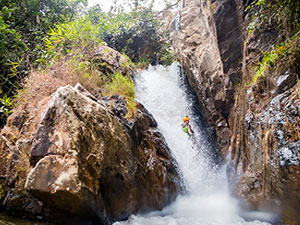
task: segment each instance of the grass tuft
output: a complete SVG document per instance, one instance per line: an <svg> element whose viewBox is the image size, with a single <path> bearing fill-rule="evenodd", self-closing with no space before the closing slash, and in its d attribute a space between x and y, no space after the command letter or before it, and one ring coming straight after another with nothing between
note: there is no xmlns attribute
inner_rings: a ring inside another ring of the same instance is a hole
<svg viewBox="0 0 300 225"><path fill-rule="evenodd" d="M118 94L125 97L127 102L128 112L127 116L125 117L130 118L134 117L136 111L135 94L135 89L134 84L131 78L127 75L128 76L124 76L119 72L112 75L112 82L104 86L104 89L103 94L105 95L109 95Z"/></svg>

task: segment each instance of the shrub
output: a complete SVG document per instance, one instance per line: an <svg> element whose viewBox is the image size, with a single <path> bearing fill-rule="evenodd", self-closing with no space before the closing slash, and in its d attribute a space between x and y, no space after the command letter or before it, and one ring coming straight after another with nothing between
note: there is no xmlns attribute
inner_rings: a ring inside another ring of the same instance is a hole
<svg viewBox="0 0 300 225"><path fill-rule="evenodd" d="M107 71L109 67L106 63L99 59L91 59L95 49L102 41L99 37L99 29L86 17L84 18L78 18L70 22L57 24L54 28L49 31L47 40L45 39L46 54L39 60L45 67L45 71L34 71L26 80L25 88L18 98L18 102L37 102L44 97L49 96L56 91L58 87L69 84L73 86L77 83L79 83L92 93L101 95L103 88L111 93L117 93L126 97L128 105L131 109L130 112L134 112L134 84L128 76L124 77L120 73L114 74L111 78ZM120 65L124 67L130 67L133 63L129 60L127 65ZM46 67L51 65L51 69Z"/></svg>
<svg viewBox="0 0 300 225"><path fill-rule="evenodd" d="M124 64L123 66L126 68L133 67L131 68L136 68L136 66L129 57L130 56L128 56L124 53L122 53L123 57L126 59L128 63Z"/></svg>
<svg viewBox="0 0 300 225"><path fill-rule="evenodd" d="M48 37L44 39L45 44L46 48L46 52L39 60L42 64L46 64L50 65L54 62L61 59L68 54L80 59L84 59L86 55L90 55L94 51L95 47L102 43L102 41L99 37L99 30L92 23L89 19L85 18L78 18L73 21L62 23L56 24L55 27L48 32Z"/></svg>
<svg viewBox="0 0 300 225"><path fill-rule="evenodd" d="M13 106L13 101L15 100L11 97L8 97L5 93L4 96L1 98L0 99L1 106L0 109L0 113L2 113L7 117L11 114Z"/></svg>
<svg viewBox="0 0 300 225"><path fill-rule="evenodd" d="M299 31L295 34L287 41L282 45L281 49L278 49L279 57L277 61L277 67L279 68L278 72L280 73L284 72L288 69L289 69L297 74L300 74L300 31Z"/></svg>
<svg viewBox="0 0 300 225"><path fill-rule="evenodd" d="M295 34L292 38L278 45L271 51L265 53L262 60L259 64L255 74L252 80L252 83L256 83L259 78L265 76L269 73L270 69L278 74L282 73L289 69L297 73L300 61L300 31Z"/></svg>
<svg viewBox="0 0 300 225"><path fill-rule="evenodd" d="M259 78L262 77L266 76L266 75L270 68L275 62L275 61L278 57L280 53L279 54L277 50L272 50L271 52L267 52L265 53L263 58L261 62L259 62L259 64L255 74L253 78L252 83L256 83Z"/></svg>
<svg viewBox="0 0 300 225"><path fill-rule="evenodd" d="M109 95L118 94L125 97L127 101L128 113L126 116L128 118L134 117L136 109L135 96L135 89L134 84L132 80L128 75L124 76L120 73L116 73L112 75L112 82L106 85L105 86L103 94L105 95Z"/></svg>

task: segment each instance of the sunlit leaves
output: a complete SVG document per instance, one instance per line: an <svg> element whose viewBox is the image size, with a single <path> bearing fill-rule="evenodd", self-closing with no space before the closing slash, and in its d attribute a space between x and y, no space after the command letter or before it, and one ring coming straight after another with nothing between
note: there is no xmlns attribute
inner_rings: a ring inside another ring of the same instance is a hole
<svg viewBox="0 0 300 225"><path fill-rule="evenodd" d="M12 97L8 97L5 93L4 96L1 98L0 99L1 106L0 107L0 113L2 113L7 116L10 114L13 106L13 101Z"/></svg>
<svg viewBox="0 0 300 225"><path fill-rule="evenodd" d="M84 51L88 49L93 49L103 41L100 38L100 32L94 24L87 18L83 18L79 17L74 20L75 21L71 21L64 23L59 23L49 30L48 37L44 39L46 50L45 58L55 61L57 58L72 52L74 55L83 54Z"/></svg>
<svg viewBox="0 0 300 225"><path fill-rule="evenodd" d="M21 58L21 60L17 62L13 62L9 60L8 59L8 63L6 63L9 67L10 65L10 69L11 73L7 75L10 77L13 77L17 75L18 71L18 67L19 67L24 58Z"/></svg>

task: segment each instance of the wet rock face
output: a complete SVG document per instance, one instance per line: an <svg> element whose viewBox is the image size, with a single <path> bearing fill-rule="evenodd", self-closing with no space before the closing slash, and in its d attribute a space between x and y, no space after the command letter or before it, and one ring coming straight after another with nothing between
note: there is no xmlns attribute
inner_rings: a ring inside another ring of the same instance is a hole
<svg viewBox="0 0 300 225"><path fill-rule="evenodd" d="M244 118L239 125L238 132L234 132L231 147L231 153L237 168L237 173L239 176L236 191L239 197L243 198L252 206L259 208L264 207L283 214L283 222L290 224L300 224L297 205L300 204L299 192L300 184L300 169L299 165L300 161L299 157L300 151L300 135L299 131L300 119L300 88L299 84L278 95L277 94L264 104L255 101L255 97L256 90L252 88L248 89L246 97L248 100L248 109L245 113ZM276 93L277 88L275 85L273 93Z"/></svg>
<svg viewBox="0 0 300 225"><path fill-rule="evenodd" d="M215 1L212 6L213 8L213 16L216 27L216 34L218 41L218 45L223 65L223 70L225 82L225 86L226 104L222 108L222 115L228 120L231 108L234 102L234 96L235 86L240 82L242 73L241 70L243 46L243 40L244 38L241 27L241 23L238 12L238 7L235 0L224 0L220 1Z"/></svg>
<svg viewBox="0 0 300 225"><path fill-rule="evenodd" d="M271 51L274 43L281 38L271 23L265 24L260 24L251 32L247 32L246 27L251 15L245 10L251 1L227 0L201 1L191 0L184 0L182 6L171 25L171 32L172 42L178 58L186 71L190 83L197 95L201 106L206 111L206 115L212 125L216 130L218 142L224 154L230 154L232 161L228 170L228 177L235 194L246 201L249 206L257 209L266 208L272 210L283 218L283 224L300 224L298 207L300 203L299 184L299 153L300 149L299 122L299 85L297 81L300 75L291 68L281 74L277 71L273 71L256 82L252 82L258 62L263 58L262 52Z"/></svg>
<svg viewBox="0 0 300 225"><path fill-rule="evenodd" d="M179 179L175 163L163 138L156 128L156 123L151 115L142 105L138 103L136 117L131 120L131 124L126 123L116 116L112 110L104 105L78 84L75 88L68 86L59 88L45 105L30 135L30 142L27 146L26 168L21 177L16 177L13 169L12 150L16 149L20 150L22 146L19 142L11 144L11 139L8 135L9 128L5 128L2 134L8 138L1 139L1 165L10 164L5 173L0 173L4 180L0 183L5 189L7 196L15 188L20 188L19 195L32 201L40 202L35 208L40 210L36 214L48 217L55 215L82 217L105 224L109 224L113 221L126 218L131 214L142 210L160 209L174 199L180 190ZM112 97L120 103L119 109L124 106L124 100L119 96ZM8 184L8 180L12 178L21 185ZM3 201L4 207L9 208L9 201ZM20 203L20 211L25 210ZM26 129L19 131L26 133ZM9 210L16 210L12 206Z"/></svg>
<svg viewBox="0 0 300 225"><path fill-rule="evenodd" d="M230 111L234 101L234 89L240 78L240 71L238 69L242 61L242 37L239 25L239 19L236 12L237 8L234 0L220 1L211 2L207 0L203 1L189 0L184 0L182 8L171 25L171 37L173 46L180 62L186 71L191 85L198 97L200 103L206 112L206 116L212 125L215 127L219 145L225 153L229 143L231 133L228 122Z"/></svg>
<svg viewBox="0 0 300 225"><path fill-rule="evenodd" d="M299 186L300 188L299 169L299 154L300 148L299 123L300 113L299 109L300 97L299 93L300 87L297 83L297 74L291 68L282 74L273 70L255 83L248 85L241 83L241 90L235 95L237 96L230 124L232 131L231 143L229 149L236 170L230 177L237 182L235 189L235 193L247 203L251 207L258 209L264 208L272 211L281 216L281 219L284 224L300 224L299 215L299 211L296 206L300 204ZM252 80L255 72L254 68L257 66L257 61L262 59L261 52L273 50L271 44L278 38L278 34L267 25L261 24L255 31L249 34L244 45L244 63L243 74L244 80Z"/></svg>

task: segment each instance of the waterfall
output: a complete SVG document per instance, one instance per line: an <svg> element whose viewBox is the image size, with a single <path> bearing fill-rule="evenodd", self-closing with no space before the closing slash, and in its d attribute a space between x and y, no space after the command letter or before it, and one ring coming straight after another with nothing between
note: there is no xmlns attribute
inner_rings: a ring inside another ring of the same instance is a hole
<svg viewBox="0 0 300 225"><path fill-rule="evenodd" d="M187 192L184 196L179 196L175 202L161 211L157 211L142 215L132 215L128 221L119 222L115 222L114 225L231 225L265 225L269 223L254 220L246 221L239 216L239 209L238 202L228 194L225 166L214 165L214 160L210 151L214 150L213 146L207 138L206 131L196 115L193 114L192 105L185 91L181 74L177 63L173 63L170 67L156 66L140 73L135 80L136 84L137 98L153 115L158 123L158 127L163 134L174 156L178 163L179 171L182 177ZM187 114L190 119L190 123L194 132L194 139L189 138L187 134L182 131L180 126L182 120Z"/></svg>

